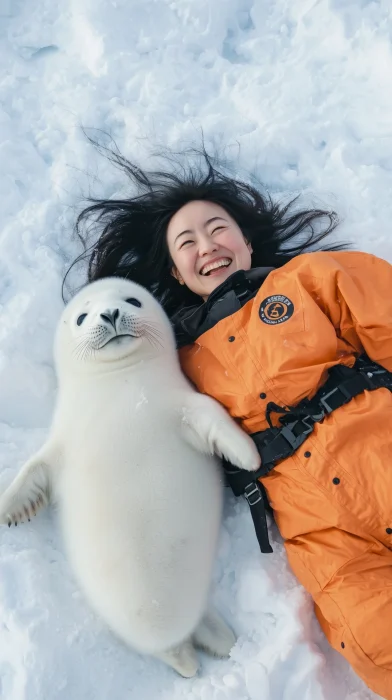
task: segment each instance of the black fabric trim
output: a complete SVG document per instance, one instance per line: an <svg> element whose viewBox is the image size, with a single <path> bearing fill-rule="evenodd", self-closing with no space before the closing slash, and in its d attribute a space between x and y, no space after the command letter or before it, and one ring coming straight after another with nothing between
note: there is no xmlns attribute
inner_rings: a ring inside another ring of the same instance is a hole
<svg viewBox="0 0 392 700"><path fill-rule="evenodd" d="M223 319L231 315L243 307L249 300L253 298L268 275L275 268L269 267L260 267L247 271L239 270L231 275L211 293L207 301L199 306L186 307L173 316L171 320L176 337L177 349L196 341L198 337L212 328Z"/></svg>

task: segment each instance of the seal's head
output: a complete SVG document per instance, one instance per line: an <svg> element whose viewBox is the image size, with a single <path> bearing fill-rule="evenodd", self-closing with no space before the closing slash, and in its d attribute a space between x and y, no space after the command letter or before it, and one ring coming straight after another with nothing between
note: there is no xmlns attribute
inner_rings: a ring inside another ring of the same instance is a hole
<svg viewBox="0 0 392 700"><path fill-rule="evenodd" d="M147 290L136 283L120 278L110 277L92 283L83 288L66 307L62 315L58 326L55 345L56 364L60 365L65 361L69 364L85 368L99 364L132 364L148 357L153 357L175 350L174 336L168 319L161 306Z"/></svg>

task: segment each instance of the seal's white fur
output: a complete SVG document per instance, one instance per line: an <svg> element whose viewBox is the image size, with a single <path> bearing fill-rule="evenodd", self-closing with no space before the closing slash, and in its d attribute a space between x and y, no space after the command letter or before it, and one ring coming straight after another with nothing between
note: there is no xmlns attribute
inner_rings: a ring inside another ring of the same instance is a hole
<svg viewBox="0 0 392 700"><path fill-rule="evenodd" d="M221 515L222 489L220 468L212 453L226 456L232 463L249 470L257 469L260 459L252 441L214 400L195 392L180 371L171 327L161 307L145 289L128 281L112 278L90 284L73 299L60 318L55 345L55 358L59 385L58 398L49 438L41 450L26 464L0 500L0 522L21 522L52 499L58 500L61 523L69 558L87 598L116 634L138 651L159 657L187 677L198 670L194 646L200 646L217 655L227 655L235 638L222 620L206 605Z"/></svg>

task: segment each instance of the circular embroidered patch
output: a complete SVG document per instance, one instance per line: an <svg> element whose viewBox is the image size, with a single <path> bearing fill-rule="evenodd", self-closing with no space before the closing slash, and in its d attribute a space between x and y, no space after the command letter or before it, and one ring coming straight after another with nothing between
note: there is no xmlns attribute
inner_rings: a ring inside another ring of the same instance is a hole
<svg viewBox="0 0 392 700"><path fill-rule="evenodd" d="M275 325L283 323L291 318L295 309L292 301L283 295L273 295L268 297L261 302L259 309L259 315L261 320L268 325Z"/></svg>

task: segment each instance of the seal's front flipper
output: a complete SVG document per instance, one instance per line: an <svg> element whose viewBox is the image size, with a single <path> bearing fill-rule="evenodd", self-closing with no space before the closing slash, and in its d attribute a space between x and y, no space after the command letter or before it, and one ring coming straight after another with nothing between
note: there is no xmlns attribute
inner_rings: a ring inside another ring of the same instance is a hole
<svg viewBox="0 0 392 700"><path fill-rule="evenodd" d="M211 398L200 394L194 394L183 409L183 425L186 437L197 449L224 457L234 465L248 471L256 471L260 465L260 456L252 439L230 416L227 412L218 402Z"/></svg>
<svg viewBox="0 0 392 700"><path fill-rule="evenodd" d="M41 449L39 452L26 462L17 476L8 488L0 498L0 523L9 525L14 524L28 520L42 508L49 504L50 499L51 487L50 468L46 460L47 452Z"/></svg>

